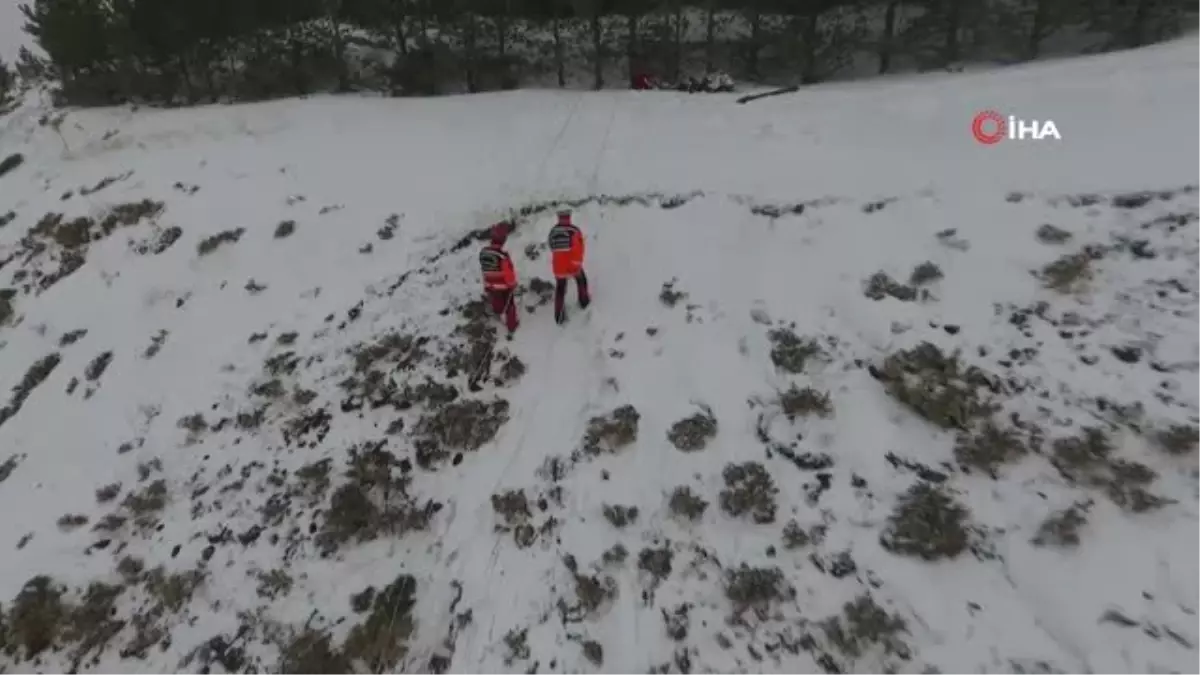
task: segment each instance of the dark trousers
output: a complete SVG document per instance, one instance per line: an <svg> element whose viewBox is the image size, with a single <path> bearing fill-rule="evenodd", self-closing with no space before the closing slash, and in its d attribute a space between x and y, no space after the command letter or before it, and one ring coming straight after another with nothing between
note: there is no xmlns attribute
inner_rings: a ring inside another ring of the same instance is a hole
<svg viewBox="0 0 1200 675"><path fill-rule="evenodd" d="M487 294L493 310L498 316L503 315L507 329L511 333L517 329L519 322L517 309L513 289L487 289Z"/></svg>
<svg viewBox="0 0 1200 675"><path fill-rule="evenodd" d="M555 314L557 319L565 316L565 309L564 305L566 292L570 279L566 278L556 278L555 297ZM579 302L582 307L586 307L590 301L590 297L588 289L588 281L585 272L581 269L574 278L576 282Z"/></svg>

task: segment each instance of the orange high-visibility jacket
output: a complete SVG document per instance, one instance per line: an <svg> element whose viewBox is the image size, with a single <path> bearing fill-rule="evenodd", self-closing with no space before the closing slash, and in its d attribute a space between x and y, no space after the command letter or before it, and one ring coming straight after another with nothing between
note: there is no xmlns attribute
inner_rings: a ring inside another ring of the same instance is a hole
<svg viewBox="0 0 1200 675"><path fill-rule="evenodd" d="M492 290L510 290L516 287L517 279L514 267L509 254L501 248L494 245L487 245L480 251L479 260L482 271L485 288Z"/></svg>
<svg viewBox="0 0 1200 675"><path fill-rule="evenodd" d="M584 238L580 229L572 224L559 223L552 227L549 234L549 247L552 253L552 269L555 277L561 279L574 277L582 270L585 252L585 245Z"/></svg>

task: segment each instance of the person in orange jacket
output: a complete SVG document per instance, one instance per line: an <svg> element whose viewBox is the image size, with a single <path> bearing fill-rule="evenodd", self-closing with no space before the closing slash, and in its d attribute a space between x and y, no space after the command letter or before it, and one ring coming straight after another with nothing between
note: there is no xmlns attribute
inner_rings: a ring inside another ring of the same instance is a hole
<svg viewBox="0 0 1200 675"><path fill-rule="evenodd" d="M492 226L490 243L480 251L479 258L485 290L493 310L498 316L503 315L507 329L510 335L516 330L519 324L518 312L515 300L515 291L517 284L515 269L510 256L504 248L511 226L505 221Z"/></svg>
<svg viewBox="0 0 1200 675"><path fill-rule="evenodd" d="M580 229L572 222L571 213L565 210L558 212L556 225L551 228L548 239L549 246L552 256L552 270L556 280L555 297L555 321L561 325L567 320L564 304L567 287L571 278L576 281L580 308L586 308L590 303L590 297L587 278L583 268L585 249L584 238Z"/></svg>

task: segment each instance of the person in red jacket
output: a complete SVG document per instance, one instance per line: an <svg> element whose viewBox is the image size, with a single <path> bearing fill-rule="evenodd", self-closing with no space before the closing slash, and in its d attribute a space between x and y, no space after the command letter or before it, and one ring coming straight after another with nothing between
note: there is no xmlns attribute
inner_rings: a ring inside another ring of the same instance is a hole
<svg viewBox="0 0 1200 675"><path fill-rule="evenodd" d="M515 269L508 253L504 248L511 226L505 221L492 226L490 243L480 251L479 258L485 290L493 310L498 316L503 315L507 329L511 335L517 329L519 322L518 312L515 300L515 291L517 284Z"/></svg>
<svg viewBox="0 0 1200 675"><path fill-rule="evenodd" d="M583 268L585 249L584 238L580 229L572 222L571 213L565 210L558 213L556 225L551 228L548 239L549 246L552 256L552 270L556 280L555 297L555 321L561 325L566 321L566 314L564 304L567 287L571 278L576 281L580 308L586 308L590 303L590 296L587 278Z"/></svg>

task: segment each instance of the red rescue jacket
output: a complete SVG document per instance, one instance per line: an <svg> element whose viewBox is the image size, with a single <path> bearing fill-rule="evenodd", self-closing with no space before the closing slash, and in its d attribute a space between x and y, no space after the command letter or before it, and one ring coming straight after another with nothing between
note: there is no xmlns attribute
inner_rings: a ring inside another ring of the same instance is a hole
<svg viewBox="0 0 1200 675"><path fill-rule="evenodd" d="M552 268L554 276L559 279L574 277L582 270L585 252L584 238L580 229L572 224L559 223L550 229L548 241L552 256Z"/></svg>
<svg viewBox="0 0 1200 675"><path fill-rule="evenodd" d="M514 266L508 253L500 247L490 243L480 251L479 258L485 288L489 290L510 290L516 287L517 279Z"/></svg>

